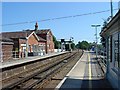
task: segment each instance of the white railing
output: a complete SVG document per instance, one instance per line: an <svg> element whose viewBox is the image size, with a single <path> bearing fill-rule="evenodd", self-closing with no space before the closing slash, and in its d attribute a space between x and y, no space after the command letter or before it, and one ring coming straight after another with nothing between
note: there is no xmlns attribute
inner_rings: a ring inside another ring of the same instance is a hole
<svg viewBox="0 0 120 90"><path fill-rule="evenodd" d="M2 58L4 59L5 58L9 58L7 59L12 58L19 58L19 52L17 51L3 51L1 54Z"/></svg>
<svg viewBox="0 0 120 90"><path fill-rule="evenodd" d="M2 61L3 63L3 60L18 59L21 58L25 58L25 54L27 54L25 52L11 51L2 51L4 52L0 52L1 63ZM33 54L32 56L41 56L46 54L45 51L35 51L30 53L34 53ZM30 52L28 52L29 55Z"/></svg>

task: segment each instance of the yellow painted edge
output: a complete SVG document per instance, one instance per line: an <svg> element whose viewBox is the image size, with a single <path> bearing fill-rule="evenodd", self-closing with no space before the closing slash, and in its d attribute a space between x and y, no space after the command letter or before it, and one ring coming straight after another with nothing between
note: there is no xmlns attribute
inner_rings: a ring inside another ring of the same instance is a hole
<svg viewBox="0 0 120 90"><path fill-rule="evenodd" d="M91 66L90 61L90 56L88 52L88 56L89 64L89 80L93 79L92 78Z"/></svg>
<svg viewBox="0 0 120 90"><path fill-rule="evenodd" d="M90 61L90 54L88 52L88 56L89 66L89 89L93 88L92 87L92 81L91 83L92 78L92 74Z"/></svg>

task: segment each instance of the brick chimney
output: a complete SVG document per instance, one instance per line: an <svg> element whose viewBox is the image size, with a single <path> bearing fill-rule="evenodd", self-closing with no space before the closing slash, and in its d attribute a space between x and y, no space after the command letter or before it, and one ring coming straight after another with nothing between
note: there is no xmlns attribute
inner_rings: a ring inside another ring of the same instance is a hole
<svg viewBox="0 0 120 90"><path fill-rule="evenodd" d="M36 21L35 27L35 31L39 30L38 29L38 23Z"/></svg>

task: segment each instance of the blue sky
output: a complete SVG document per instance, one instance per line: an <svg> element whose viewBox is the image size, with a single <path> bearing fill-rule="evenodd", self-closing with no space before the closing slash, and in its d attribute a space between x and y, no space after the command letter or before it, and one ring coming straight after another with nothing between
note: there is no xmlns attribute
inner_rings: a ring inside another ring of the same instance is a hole
<svg viewBox="0 0 120 90"><path fill-rule="evenodd" d="M61 17L75 15L83 14L101 11L108 10L110 9L110 3L108 2L74 2L76 3L70 2L29 2L3 2L2 5L2 24L7 24L23 22L29 21L37 21L45 19ZM53 34L55 35L57 39L66 38L64 39L69 39L71 36L74 37L75 44L76 43L79 41L85 40L89 42L93 42L95 39L95 35L94 37L95 32L95 28L92 28L91 25L94 24L98 24L102 25L103 23L103 19L107 19L110 15L110 12L106 12L104 13L97 14L91 15L81 16L79 17L62 19L58 20L54 20L43 22L38 22L39 28L40 29L46 29L50 28L51 29ZM2 29L3 32L20 31L28 29L34 29L35 22L34 23L30 23L22 24L7 26L3 26ZM114 2L113 5L114 8L118 8L118 6L117 2ZM98 35L99 33L101 28L102 27L98 28ZM114 15L116 12L117 11L114 11Z"/></svg>

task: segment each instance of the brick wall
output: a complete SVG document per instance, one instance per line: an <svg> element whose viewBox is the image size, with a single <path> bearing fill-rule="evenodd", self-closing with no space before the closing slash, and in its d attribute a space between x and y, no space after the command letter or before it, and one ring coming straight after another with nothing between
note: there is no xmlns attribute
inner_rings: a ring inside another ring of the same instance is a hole
<svg viewBox="0 0 120 90"><path fill-rule="evenodd" d="M43 49L44 50L46 50L46 42L44 41L40 41L39 44L40 45L44 46Z"/></svg>
<svg viewBox="0 0 120 90"><path fill-rule="evenodd" d="M2 56L3 60L4 61L9 60L13 58L13 52L12 54L13 46L12 44L3 44L2 46L2 50L3 58Z"/></svg>
<svg viewBox="0 0 120 90"><path fill-rule="evenodd" d="M52 32L48 33L47 38L47 53L51 53L54 52L54 45L52 33L50 33Z"/></svg>
<svg viewBox="0 0 120 90"><path fill-rule="evenodd" d="M25 53L23 49L23 47L26 47L26 39L19 39L19 58L24 58L25 57Z"/></svg>
<svg viewBox="0 0 120 90"><path fill-rule="evenodd" d="M28 44L30 45L34 45L34 44L38 45L38 41L35 36L34 34L30 36L28 40Z"/></svg>
<svg viewBox="0 0 120 90"><path fill-rule="evenodd" d="M29 51L28 49L29 55L30 56L37 56L38 54L39 43L37 39L33 33L28 39Z"/></svg>

